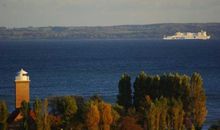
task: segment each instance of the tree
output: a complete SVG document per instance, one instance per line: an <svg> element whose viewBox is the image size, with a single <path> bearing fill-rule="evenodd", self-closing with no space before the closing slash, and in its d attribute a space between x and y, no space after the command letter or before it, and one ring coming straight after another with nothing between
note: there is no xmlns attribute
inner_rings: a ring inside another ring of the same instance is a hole
<svg viewBox="0 0 220 130"><path fill-rule="evenodd" d="M100 96L96 94L97 95L95 95L91 97L90 96L89 102L91 102L97 105L98 105L98 104L103 102L103 100Z"/></svg>
<svg viewBox="0 0 220 130"><path fill-rule="evenodd" d="M131 107L132 103L132 97L131 93L132 95L131 84L131 79L129 75L125 74L124 73L121 77L121 79L119 81L118 85L119 93L117 97L117 102L118 104L123 106L125 109L129 109L127 108Z"/></svg>
<svg viewBox="0 0 220 130"><path fill-rule="evenodd" d="M191 127L191 130L195 130L195 128L193 124Z"/></svg>
<svg viewBox="0 0 220 130"><path fill-rule="evenodd" d="M33 110L35 114L35 118L36 130L43 130L43 122L44 124L43 116L44 116L42 103L41 100L37 99L36 99L33 104Z"/></svg>
<svg viewBox="0 0 220 130"><path fill-rule="evenodd" d="M216 123L212 124L208 130L220 130L220 120Z"/></svg>
<svg viewBox="0 0 220 130"><path fill-rule="evenodd" d="M157 117L156 119L157 115L156 117L157 113L157 106L156 108L155 104L152 104L148 111L146 113L147 117L146 115L147 121L147 125L148 129L146 130L156 130L157 128L157 122L156 124Z"/></svg>
<svg viewBox="0 0 220 130"><path fill-rule="evenodd" d="M120 115L118 111L119 110L115 110L118 109L118 107L117 106L113 106L112 109L112 122L111 129L113 130L117 128L120 117ZM119 108L119 109L120 109L121 108Z"/></svg>
<svg viewBox="0 0 220 130"><path fill-rule="evenodd" d="M6 130L7 128L7 123L6 123L8 116L8 111L6 103L4 101L0 101L0 130Z"/></svg>
<svg viewBox="0 0 220 130"><path fill-rule="evenodd" d="M159 103L159 107L161 114L160 115L159 130L166 130L167 128L167 122L168 108L168 103L167 98L162 97L159 99L160 105Z"/></svg>
<svg viewBox="0 0 220 130"><path fill-rule="evenodd" d="M36 130L50 130L50 121L48 115L48 101L46 98L43 102L41 101L42 100L36 99L33 104L33 109L35 117L34 119L36 126Z"/></svg>
<svg viewBox="0 0 220 130"><path fill-rule="evenodd" d="M151 96L146 96L145 99L145 104L143 109L144 117L144 129L147 130L165 130L167 129L167 125L168 109L168 102L167 98L161 97L159 99L155 99L153 102L150 97Z"/></svg>
<svg viewBox="0 0 220 130"><path fill-rule="evenodd" d="M112 112L112 108L111 104L105 103L99 96L95 95L96 96L92 96L88 102L88 104L92 104L98 107L99 117L99 127L97 127L101 130L110 130L111 127L110 127L113 122L113 118L114 118L112 114L113 114ZM116 116L115 119L117 118Z"/></svg>
<svg viewBox="0 0 220 130"><path fill-rule="evenodd" d="M78 108L75 100L74 97L69 96L65 96L65 97L58 98L56 102L56 111L57 111L60 116L61 114L61 116L63 120L62 119L62 123L65 127L69 122L70 124L70 121L74 116L76 113Z"/></svg>
<svg viewBox="0 0 220 130"><path fill-rule="evenodd" d="M185 116L184 117L184 124L187 129L190 129L192 124L194 125L196 130L200 130L207 114L206 101L206 97L201 76L197 73L195 73L190 77L186 75L179 75L178 73L174 74L170 73L171 74L164 74L160 76L156 75L153 76L145 74L146 73L142 72L136 77L136 79L134 83L134 98L133 96L134 105L137 111L143 114L143 108L145 109L146 102L144 98L147 94L148 95L152 98L154 103L156 103L154 101L161 96L165 97L169 100L173 98L180 100L182 103L183 111ZM168 118L169 121L174 121L170 118ZM168 127L172 127L174 126L166 126ZM158 119L156 122L157 122L158 125ZM176 126L174 127L179 127L180 126ZM167 105L170 106L170 104ZM160 115L155 115L158 116Z"/></svg>
<svg viewBox="0 0 220 130"><path fill-rule="evenodd" d="M29 116L30 112L30 104L28 102L24 101L22 101L20 111L21 109L21 114L23 118L22 127L23 130L30 130L30 123L29 125L30 118L30 114Z"/></svg>
<svg viewBox="0 0 220 130"><path fill-rule="evenodd" d="M98 106L97 105L93 103L89 103L88 106L87 111L85 117L86 121L85 119L86 127L87 125L88 130L99 130L99 127L98 127L100 119L100 114L98 108Z"/></svg>
<svg viewBox="0 0 220 130"><path fill-rule="evenodd" d="M201 129L202 125L204 122L207 114L206 101L206 97L205 92L203 86L203 82L201 77L200 74L196 73L194 73L191 78L191 89L192 105L192 109L193 117L192 117L194 125L197 130Z"/></svg>
<svg viewBox="0 0 220 130"><path fill-rule="evenodd" d="M177 130L181 130L183 129L183 125L184 113L183 106L181 101L178 101L174 99L171 99L170 104L171 102L170 107L170 111L169 109L170 113L169 116L170 120L169 124L170 124L172 129Z"/></svg>
<svg viewBox="0 0 220 130"><path fill-rule="evenodd" d="M46 98L43 103L43 114L44 112L43 118L43 122L44 130L50 130L51 128L50 120L48 114L48 102L47 98Z"/></svg>
<svg viewBox="0 0 220 130"><path fill-rule="evenodd" d="M143 128L138 124L136 119L133 117L127 116L123 118L119 126L119 130L143 130Z"/></svg>
<svg viewBox="0 0 220 130"><path fill-rule="evenodd" d="M110 130L110 126L112 123L113 122L112 109L111 105L103 102L104 103L100 103L99 107L100 111L99 109L100 113L100 129L103 130Z"/></svg>
<svg viewBox="0 0 220 130"><path fill-rule="evenodd" d="M147 95L145 91L146 85L146 80L148 76L143 72L141 72L136 79L134 83L134 95L133 99L134 103L133 103L137 111L138 110L139 110L140 107L143 107L143 103L145 99L145 95Z"/></svg>
<svg viewBox="0 0 220 130"><path fill-rule="evenodd" d="M159 129L159 120L160 112L159 112L156 104L151 100L150 96L147 95L146 97L145 95L145 99L143 103L143 107L141 107L141 111L140 111L143 115L144 125L144 129L147 130L157 130L158 127Z"/></svg>

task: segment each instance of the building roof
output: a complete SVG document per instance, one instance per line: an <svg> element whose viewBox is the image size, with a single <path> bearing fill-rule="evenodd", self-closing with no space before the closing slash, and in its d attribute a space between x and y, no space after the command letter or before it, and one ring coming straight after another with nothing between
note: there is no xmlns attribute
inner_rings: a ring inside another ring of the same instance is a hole
<svg viewBox="0 0 220 130"><path fill-rule="evenodd" d="M28 72L27 72L23 69L21 69L17 74L16 78L15 76L15 81L29 81L29 79Z"/></svg>

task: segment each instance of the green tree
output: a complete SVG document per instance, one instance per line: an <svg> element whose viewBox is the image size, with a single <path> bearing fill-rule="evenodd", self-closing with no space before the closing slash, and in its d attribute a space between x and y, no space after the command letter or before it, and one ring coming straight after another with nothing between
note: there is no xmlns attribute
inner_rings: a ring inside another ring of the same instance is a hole
<svg viewBox="0 0 220 130"><path fill-rule="evenodd" d="M50 130L50 120L48 114L48 100L46 99L42 102L41 100L37 99L36 99L33 104L33 111L35 115L35 120L34 118L36 126L36 130Z"/></svg>
<svg viewBox="0 0 220 130"><path fill-rule="evenodd" d="M6 130L7 129L7 125L8 111L6 103L4 101L0 101L0 130Z"/></svg>
<svg viewBox="0 0 220 130"><path fill-rule="evenodd" d="M143 72L141 72L136 78L134 84L134 95L133 99L135 108L137 109L135 110L139 110L140 107L143 107L145 99L145 95L147 95L145 89L146 91L145 87L146 89L146 80L148 76Z"/></svg>
<svg viewBox="0 0 220 130"><path fill-rule="evenodd" d="M113 107L113 111L114 109L118 114L123 116L124 115L127 113L125 112L123 106L116 104L115 104L111 107Z"/></svg>
<svg viewBox="0 0 220 130"><path fill-rule="evenodd" d="M43 130L43 120L44 122L43 118L44 114L43 112L43 108L41 100L37 99L36 99L33 104L33 110L35 114L35 118L36 130Z"/></svg>
<svg viewBox="0 0 220 130"><path fill-rule="evenodd" d="M24 101L22 101L20 110L21 112L21 114L23 118L22 126L21 126L23 130L30 130L30 122L29 124L30 118L30 104L28 102Z"/></svg>
<svg viewBox="0 0 220 130"><path fill-rule="evenodd" d="M119 118L120 120L121 116L118 111L119 110L115 110L117 109L114 105L112 108L112 122L111 129L114 130L116 129L119 124L118 125L119 122Z"/></svg>
<svg viewBox="0 0 220 130"><path fill-rule="evenodd" d="M154 101L162 96L168 99L169 101L172 97L173 98L180 100L181 100L184 113L184 118L188 123L182 125L188 129L190 129L191 128L190 123L194 124L196 130L198 130L202 128L202 124L204 123L207 113L206 102L206 97L204 88L201 76L197 73L195 73L190 77L186 75L180 75L177 73L164 74L160 76L156 75L154 76L148 75L143 72L141 72L136 78L135 82L134 83L134 98L133 96L134 105L137 111L143 114L143 108L146 109L145 107L146 103L144 98L147 94L148 95L152 98L154 103L156 103ZM173 121L172 118L167 118L167 121ZM167 127L171 127L173 126L167 125ZM156 122L158 123L158 119Z"/></svg>
<svg viewBox="0 0 220 130"><path fill-rule="evenodd" d="M69 96L65 96L65 97L58 98L56 102L56 111L59 112L57 113L61 115L63 120L62 119L62 124L65 126L69 124L71 119L73 118L76 113L78 108L74 97Z"/></svg>
<svg viewBox="0 0 220 130"><path fill-rule="evenodd" d="M217 123L212 124L208 130L220 130L220 120L216 122Z"/></svg>
<svg viewBox="0 0 220 130"><path fill-rule="evenodd" d="M128 74L124 74L121 76L121 80L120 78L118 85L119 93L117 97L117 103L120 105L124 106L125 109L129 109L127 108L131 107L132 103L132 97L131 93L132 95L131 84L131 79L129 75Z"/></svg>

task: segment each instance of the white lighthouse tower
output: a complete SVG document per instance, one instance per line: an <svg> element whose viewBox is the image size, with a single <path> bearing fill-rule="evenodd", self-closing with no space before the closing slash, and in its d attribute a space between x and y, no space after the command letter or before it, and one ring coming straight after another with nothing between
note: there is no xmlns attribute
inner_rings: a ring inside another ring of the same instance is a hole
<svg viewBox="0 0 220 130"><path fill-rule="evenodd" d="M30 100L30 82L28 74L25 70L21 69L17 74L17 76L15 78L15 97L16 95L15 99L16 97L15 102L15 108L20 108L21 106L22 101L24 101L29 102Z"/></svg>

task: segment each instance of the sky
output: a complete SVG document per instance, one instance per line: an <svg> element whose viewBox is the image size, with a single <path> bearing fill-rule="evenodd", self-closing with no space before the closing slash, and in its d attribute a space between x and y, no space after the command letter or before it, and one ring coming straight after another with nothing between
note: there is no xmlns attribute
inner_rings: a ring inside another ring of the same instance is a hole
<svg viewBox="0 0 220 130"><path fill-rule="evenodd" d="M216 22L220 22L220 0L0 0L0 26L11 27L26 27L30 26L34 27L45 26L106 26L115 25L142 24L165 23L199 23Z"/></svg>

